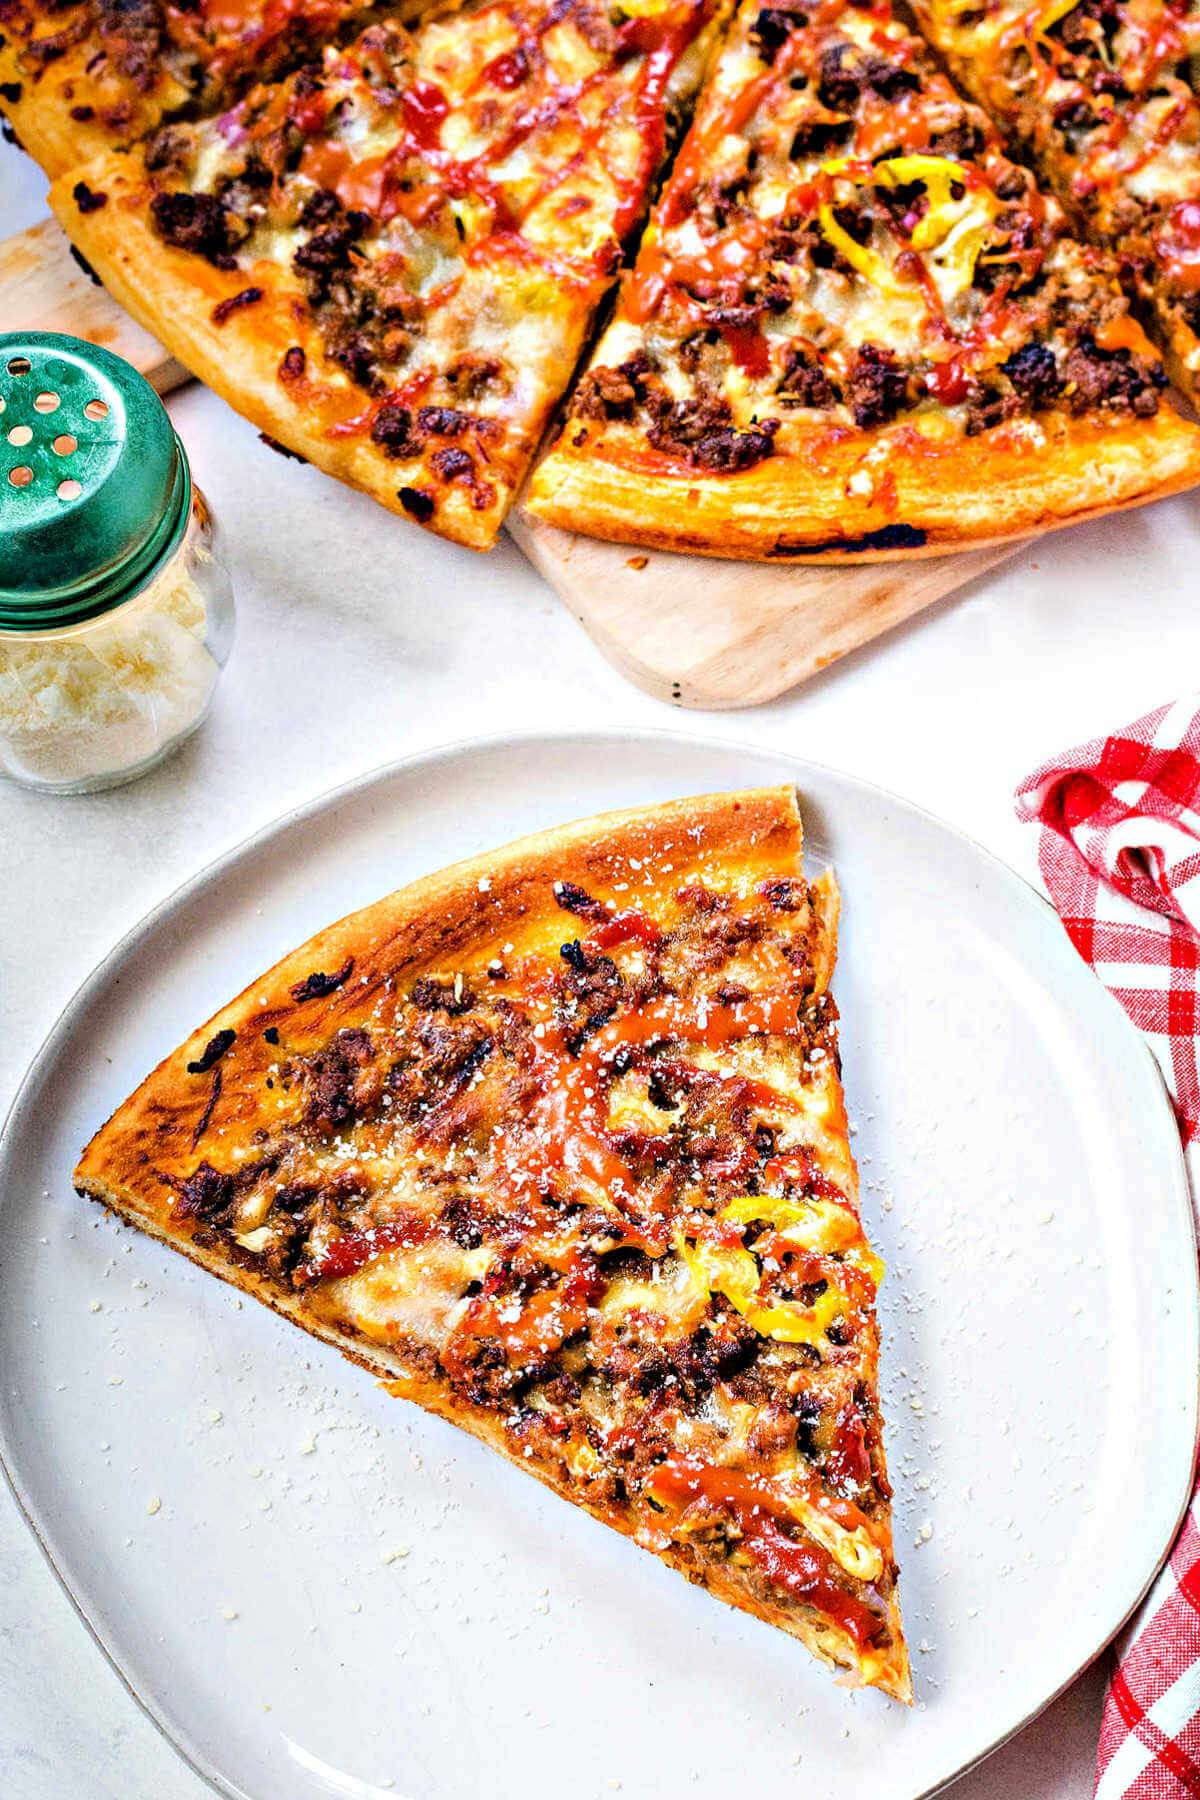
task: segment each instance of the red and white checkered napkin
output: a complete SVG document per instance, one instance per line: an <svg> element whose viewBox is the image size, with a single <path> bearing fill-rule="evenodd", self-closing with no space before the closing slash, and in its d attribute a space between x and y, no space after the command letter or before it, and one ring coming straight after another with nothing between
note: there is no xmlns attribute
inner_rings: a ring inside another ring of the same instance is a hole
<svg viewBox="0 0 1200 1800"><path fill-rule="evenodd" d="M1147 1037L1172 1093L1196 1193L1200 1168L1200 1094L1196 1041L1200 1020L1200 693L1151 712L1123 730L1068 752L1034 772L1017 791L1017 814L1040 827L1039 862L1043 878L1073 944ZM1096 1800L1196 1800L1200 1795L1200 1486L1165 1568L1118 1645L1116 1666L1105 1705L1096 1771Z"/></svg>

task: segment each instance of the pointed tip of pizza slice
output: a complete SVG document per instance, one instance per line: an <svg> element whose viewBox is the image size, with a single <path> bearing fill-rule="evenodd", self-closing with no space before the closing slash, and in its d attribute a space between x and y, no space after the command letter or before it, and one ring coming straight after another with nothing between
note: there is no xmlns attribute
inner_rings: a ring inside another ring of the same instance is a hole
<svg viewBox="0 0 1200 1800"><path fill-rule="evenodd" d="M707 796L580 821L431 876L338 923L283 959L169 1055L88 1144L75 1175L80 1190L363 1364L399 1392L462 1427L729 1603L793 1634L850 1679L908 1701L912 1690L900 1617L879 1399L875 1293L882 1267L864 1238L842 1093L832 995L838 904L833 878L804 879L796 796L786 787Z"/></svg>
<svg viewBox="0 0 1200 1800"><path fill-rule="evenodd" d="M525 505L556 526L649 546L727 556L875 560L931 555L1044 531L1165 495L1200 481L1200 431L1170 406L1158 355L1131 314L1110 258L1071 239L1058 206L1006 155L987 116L964 100L886 0L804 13L743 2L608 326L574 395L564 430L533 474Z"/></svg>

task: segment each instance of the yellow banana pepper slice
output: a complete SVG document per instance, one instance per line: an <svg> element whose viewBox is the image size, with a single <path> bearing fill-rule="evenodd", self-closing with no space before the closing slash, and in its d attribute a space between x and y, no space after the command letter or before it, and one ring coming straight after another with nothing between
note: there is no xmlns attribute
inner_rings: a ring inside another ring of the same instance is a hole
<svg viewBox="0 0 1200 1800"><path fill-rule="evenodd" d="M930 253L930 261L958 287L968 285L1000 204L988 188L972 188L969 172L955 160L922 153L890 157L868 168L856 167L852 158L841 158L822 164L821 173L850 180L855 186L901 187L918 181L925 187L930 207L911 232L913 250ZM838 223L831 203L822 203L817 210L821 230L851 265L879 288L895 293L912 293L912 283L900 281L882 257L867 246L857 244ZM965 190L957 200L951 191L956 185Z"/></svg>
<svg viewBox="0 0 1200 1800"><path fill-rule="evenodd" d="M846 1293L830 1279L825 1291L808 1307L793 1301L763 1302L760 1297L761 1271L750 1251L680 1238L676 1248L694 1280L705 1290L721 1292L754 1329L781 1342L817 1344L849 1303ZM868 1248L852 1213L831 1203L807 1205L766 1196L757 1196L731 1202L718 1217L724 1221L741 1225L762 1219L799 1246L821 1250L842 1249L845 1261L865 1275L876 1289L885 1270L882 1261ZM844 1223L826 1216L841 1213Z"/></svg>
<svg viewBox="0 0 1200 1800"><path fill-rule="evenodd" d="M778 1197L759 1195L733 1201L719 1215L722 1220L745 1225L761 1219L771 1226L784 1238L802 1248L828 1254L836 1252L848 1263L869 1278L874 1288L878 1288L886 1268L882 1259L869 1248L855 1214L847 1207L830 1200L812 1199L789 1201Z"/></svg>

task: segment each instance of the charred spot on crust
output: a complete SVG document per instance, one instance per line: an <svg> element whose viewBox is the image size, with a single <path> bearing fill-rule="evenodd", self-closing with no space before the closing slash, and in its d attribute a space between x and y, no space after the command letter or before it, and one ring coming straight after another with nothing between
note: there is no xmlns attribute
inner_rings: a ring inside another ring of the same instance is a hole
<svg viewBox="0 0 1200 1800"><path fill-rule="evenodd" d="M196 1060L187 1062L187 1073L196 1074L207 1073L235 1042L236 1032L230 1028L225 1028L214 1035L207 1043L200 1057Z"/></svg>
<svg viewBox="0 0 1200 1800"><path fill-rule="evenodd" d="M405 486L398 489L398 497L404 510L420 523L427 523L432 517L435 510L435 502L433 496L423 489Z"/></svg>
<svg viewBox="0 0 1200 1800"><path fill-rule="evenodd" d="M69 249L72 258L81 270L95 286L99 287L103 285L99 277L89 262L74 245L70 245Z"/></svg>
<svg viewBox="0 0 1200 1800"><path fill-rule="evenodd" d="M261 442L275 453L289 460L293 460L302 463L307 463L308 459L301 453L285 445L265 432L260 432L258 435Z"/></svg>
<svg viewBox="0 0 1200 1800"><path fill-rule="evenodd" d="M354 967L354 958L350 956L338 971L331 974L321 971L314 972L292 987L290 991L293 1001L300 1002L315 998L322 998L332 993L344 985Z"/></svg>
<svg viewBox="0 0 1200 1800"><path fill-rule="evenodd" d="M73 188L73 197L80 212L86 215L98 211L107 204L108 194L90 189L84 181L78 181Z"/></svg>
<svg viewBox="0 0 1200 1800"><path fill-rule="evenodd" d="M770 554L780 556L817 555L835 552L856 552L874 550L915 549L925 545L928 535L925 530L903 523L894 523L856 537L840 539L828 542L791 545L777 542Z"/></svg>
<svg viewBox="0 0 1200 1800"><path fill-rule="evenodd" d="M214 306L210 316L214 324L221 325L235 312L255 304L264 297L264 290L257 286L248 286L237 293L227 297Z"/></svg>
<svg viewBox="0 0 1200 1800"><path fill-rule="evenodd" d="M281 359L278 369L278 376L285 381L294 381L303 376L306 366L306 354L300 345L291 345Z"/></svg>

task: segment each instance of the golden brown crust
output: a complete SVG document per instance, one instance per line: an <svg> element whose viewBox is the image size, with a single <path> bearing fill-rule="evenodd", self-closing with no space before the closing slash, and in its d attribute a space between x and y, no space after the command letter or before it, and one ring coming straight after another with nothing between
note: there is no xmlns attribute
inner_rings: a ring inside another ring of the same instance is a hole
<svg viewBox="0 0 1200 1800"><path fill-rule="evenodd" d="M910 424L871 434L814 428L808 443L798 430L783 452L743 472L712 475L685 469L669 474L626 425L608 423L579 448L564 435L535 470L523 501L528 511L554 525L604 538L715 556L826 562L896 560L988 544L1077 523L1186 489L1200 482L1200 431L1164 404L1154 419L1101 424L1058 416L1000 426L975 438L929 439ZM866 466L879 498L847 492L847 485Z"/></svg>
<svg viewBox="0 0 1200 1800"><path fill-rule="evenodd" d="M162 1062L90 1141L75 1173L80 1185L99 1179L110 1189L139 1181L150 1140L159 1166L186 1155L209 1094L185 1076L188 1062L197 1060L214 1034L252 1019L288 1029L314 1041L358 1016L366 987L444 962L486 963L497 941L534 937L542 919L558 916L552 897L553 882L566 878L603 889L634 855L645 862L678 851L677 870L717 857L754 858L766 865L800 855L801 827L793 790L785 787L706 796L594 817L539 833L432 874L329 926L289 954L200 1027ZM354 959L353 980L315 1006L295 999L291 990L317 970L334 972ZM170 1210L160 1197L161 1218Z"/></svg>
<svg viewBox="0 0 1200 1800"><path fill-rule="evenodd" d="M497 946L541 949L561 938L563 913L553 884L574 883L596 894L617 891L623 905L631 878L666 881L671 888L720 870L748 887L799 867L800 823L791 789L770 789L712 796L606 816L545 832L420 881L323 931L255 982L169 1056L88 1145L76 1172L77 1185L125 1218L346 1353L399 1392L466 1429L588 1511L643 1543L718 1596L791 1633L824 1659L908 1702L911 1688L897 1601L889 1595L883 1645L862 1649L834 1619L774 1595L753 1567L720 1566L682 1542L647 1542L632 1515L591 1503L587 1494L519 1451L496 1411L449 1386L400 1330L385 1345L360 1333L334 1305L306 1301L208 1233L188 1230L173 1207L170 1171L195 1167L197 1132L210 1131L226 1156L261 1137L256 1113L245 1108L246 1076L269 1021L293 1054L329 1040L332 1029L369 1016L369 998L382 980L401 987L425 969L480 969ZM835 957L837 896L831 879L812 889L813 917L806 941L818 992L823 992ZM855 1188L840 1086L832 1062L812 1076L828 1135L842 1147L851 1203ZM333 993L320 997L295 997L317 970L337 975ZM238 1033L207 1075L206 1056L218 1033ZM872 1388L877 1340L872 1320L866 1342ZM877 1521L885 1556L891 1557L887 1516Z"/></svg>
<svg viewBox="0 0 1200 1800"><path fill-rule="evenodd" d="M148 92L95 71L96 43L93 35L69 46L42 69L30 71L15 35L0 32L0 107L22 147L52 180L110 152L115 140L134 138L154 128L165 112L187 103L187 90L164 68L159 70ZM119 106L126 122L119 134L104 121L104 114Z"/></svg>

